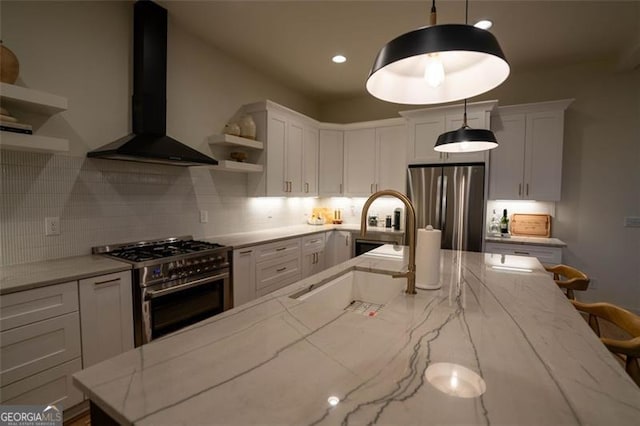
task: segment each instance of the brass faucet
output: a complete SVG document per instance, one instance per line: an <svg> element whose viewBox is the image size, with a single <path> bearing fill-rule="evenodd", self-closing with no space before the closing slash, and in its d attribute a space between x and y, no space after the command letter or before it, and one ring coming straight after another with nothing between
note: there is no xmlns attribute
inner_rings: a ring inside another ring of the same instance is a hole
<svg viewBox="0 0 640 426"><path fill-rule="evenodd" d="M414 206L407 196L396 190L382 190L371 195L364 204L361 216L361 237L366 239L367 223L367 216L370 205L378 198L382 196L392 196L398 199L404 203L408 215L407 232L409 251L409 263L407 272L393 275L393 278L407 278L407 287L405 292L408 294L416 294L415 280L416 268L415 259L416 237L416 215Z"/></svg>

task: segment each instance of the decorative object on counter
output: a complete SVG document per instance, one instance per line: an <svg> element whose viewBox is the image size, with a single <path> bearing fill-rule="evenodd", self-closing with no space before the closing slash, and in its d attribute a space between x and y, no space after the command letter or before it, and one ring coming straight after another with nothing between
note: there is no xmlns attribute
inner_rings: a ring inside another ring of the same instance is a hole
<svg viewBox="0 0 640 426"><path fill-rule="evenodd" d="M240 162L244 162L247 158L248 157L247 153L238 151L235 151L230 153L230 158L235 161Z"/></svg>
<svg viewBox="0 0 640 426"><path fill-rule="evenodd" d="M256 139L256 125L253 118L250 114L245 114L241 119L239 124L240 128L240 136L251 139Z"/></svg>
<svg viewBox="0 0 640 426"><path fill-rule="evenodd" d="M426 290L433 290L441 288L440 273L441 231L433 228L430 224L424 229L418 229L416 253L416 288Z"/></svg>
<svg viewBox="0 0 640 426"><path fill-rule="evenodd" d="M432 5L430 25L405 33L389 42L378 52L366 83L366 90L375 97L384 101L405 104L432 104L449 102L480 95L502 84L509 75L510 67L500 46L494 35L488 31L468 25L468 0L465 4L465 24L436 25L436 9L434 0Z"/></svg>
<svg viewBox="0 0 640 426"><path fill-rule="evenodd" d="M385 228L391 228L392 226L392 217L391 215L387 215L385 219Z"/></svg>
<svg viewBox="0 0 640 426"><path fill-rule="evenodd" d="M402 211L400 208L396 208L394 211L394 215L393 228L395 230L400 230L401 226L400 221L401 223L401 215Z"/></svg>
<svg viewBox="0 0 640 426"><path fill-rule="evenodd" d="M317 217L322 217L325 221L325 223L330 223L334 220L334 216L335 212L334 209L323 207L316 207L312 209L312 215L314 215Z"/></svg>
<svg viewBox="0 0 640 426"><path fill-rule="evenodd" d="M0 81L4 83L13 84L15 83L19 74L19 62L16 55L8 48L2 43L0 39Z"/></svg>
<svg viewBox="0 0 640 426"><path fill-rule="evenodd" d="M551 216L547 214L520 214L516 213L512 215L511 222L511 235L518 236L550 237L551 233Z"/></svg>
<svg viewBox="0 0 640 426"><path fill-rule="evenodd" d="M239 124L234 122L231 122L226 124L224 129L224 133L227 134L235 136L240 136L241 132L241 130Z"/></svg>
<svg viewBox="0 0 640 426"><path fill-rule="evenodd" d="M323 225L326 223L324 218L321 216L317 216L314 214L312 214L312 216L307 222L312 225Z"/></svg>
<svg viewBox="0 0 640 426"><path fill-rule="evenodd" d="M342 213L340 209L335 209L334 212L334 217L332 221L333 224L342 224L343 222L342 217Z"/></svg>
<svg viewBox="0 0 640 426"><path fill-rule="evenodd" d="M368 225L371 226L377 227L378 225L378 218L376 214L375 214L368 217Z"/></svg>
<svg viewBox="0 0 640 426"><path fill-rule="evenodd" d="M509 220L507 214L507 209L503 209L503 215L500 221L500 231L502 236L505 237L509 235Z"/></svg>
<svg viewBox="0 0 640 426"><path fill-rule="evenodd" d="M500 221L496 213L496 209L493 209L493 211L490 222L489 231L489 235L492 236L500 236Z"/></svg>

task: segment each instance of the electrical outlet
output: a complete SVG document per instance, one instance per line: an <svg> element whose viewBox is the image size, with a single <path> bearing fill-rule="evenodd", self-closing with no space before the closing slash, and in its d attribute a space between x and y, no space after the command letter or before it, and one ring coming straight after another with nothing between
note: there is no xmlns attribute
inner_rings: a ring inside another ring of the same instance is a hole
<svg viewBox="0 0 640 426"><path fill-rule="evenodd" d="M208 211L206 210L200 210L200 223L208 223Z"/></svg>
<svg viewBox="0 0 640 426"><path fill-rule="evenodd" d="M51 236L60 235L60 221L59 217L46 217L45 220L45 235L47 236Z"/></svg>

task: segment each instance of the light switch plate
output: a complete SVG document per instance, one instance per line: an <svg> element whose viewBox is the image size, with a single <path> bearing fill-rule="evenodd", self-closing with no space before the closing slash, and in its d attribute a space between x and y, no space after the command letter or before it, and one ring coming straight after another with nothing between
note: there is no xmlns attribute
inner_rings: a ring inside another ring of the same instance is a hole
<svg viewBox="0 0 640 426"><path fill-rule="evenodd" d="M627 227L640 227L640 217L636 216L628 216L624 218L624 226Z"/></svg>
<svg viewBox="0 0 640 426"><path fill-rule="evenodd" d="M208 211L206 210L200 210L200 223L208 223Z"/></svg>
<svg viewBox="0 0 640 426"><path fill-rule="evenodd" d="M60 222L59 217L46 217L45 220L45 235L47 236L51 236L60 235Z"/></svg>

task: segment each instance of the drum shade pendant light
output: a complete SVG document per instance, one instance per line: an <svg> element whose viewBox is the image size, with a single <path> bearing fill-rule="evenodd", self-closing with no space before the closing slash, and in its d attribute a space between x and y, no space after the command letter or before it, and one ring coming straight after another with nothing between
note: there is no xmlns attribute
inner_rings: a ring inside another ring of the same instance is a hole
<svg viewBox="0 0 640 426"><path fill-rule="evenodd" d="M434 150L440 152L454 153L484 151L496 148L498 145L496 137L492 131L484 129L472 129L467 124L467 101L465 98L464 106L463 124L461 128L441 134L438 138L435 145Z"/></svg>
<svg viewBox="0 0 640 426"><path fill-rule="evenodd" d="M488 31L466 24L457 24L435 25L435 0L433 0L431 11L431 26L423 27L404 34L390 41L379 51L366 83L367 90L371 95L384 101L403 104L428 104L445 103L472 97L486 92L496 87L506 80L510 71L509 65L495 36ZM468 0L465 7L468 13Z"/></svg>

